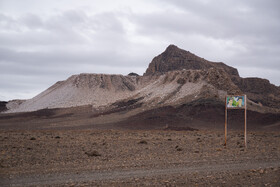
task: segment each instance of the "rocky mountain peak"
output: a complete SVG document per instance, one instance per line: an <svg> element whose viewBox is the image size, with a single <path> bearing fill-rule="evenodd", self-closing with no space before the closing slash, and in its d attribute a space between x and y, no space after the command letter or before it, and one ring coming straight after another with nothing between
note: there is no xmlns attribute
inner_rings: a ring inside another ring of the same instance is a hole
<svg viewBox="0 0 280 187"><path fill-rule="evenodd" d="M181 49L176 46L177 45L171 44L166 48L165 52L168 53L177 52L181 50Z"/></svg>
<svg viewBox="0 0 280 187"><path fill-rule="evenodd" d="M169 71L180 70L186 69L187 70L206 70L212 68L219 68L223 69L230 75L235 76L239 76L237 69L234 68L226 65L223 63L218 63L209 61L197 56L194 54L188 51L181 49L174 45L169 45L163 53L155 57L149 65L149 66L144 75L162 74Z"/></svg>

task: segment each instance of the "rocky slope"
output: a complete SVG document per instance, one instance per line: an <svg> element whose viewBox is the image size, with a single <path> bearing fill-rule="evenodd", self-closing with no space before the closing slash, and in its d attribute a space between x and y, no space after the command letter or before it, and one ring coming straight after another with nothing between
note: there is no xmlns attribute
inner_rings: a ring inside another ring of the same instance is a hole
<svg viewBox="0 0 280 187"><path fill-rule="evenodd" d="M265 106L273 108L280 109L280 96L279 98L280 90L278 85L278 87L270 83L268 80L259 78L243 78L239 76L237 69L220 62L218 63L208 61L193 54L188 51L183 50L174 45L170 45L164 52L153 59L149 66L144 75L146 76L153 75L164 74L171 71L177 70L206 70L208 75L206 79L208 80L207 82L212 85L217 89L227 91L227 94L246 94L253 103L261 106Z"/></svg>

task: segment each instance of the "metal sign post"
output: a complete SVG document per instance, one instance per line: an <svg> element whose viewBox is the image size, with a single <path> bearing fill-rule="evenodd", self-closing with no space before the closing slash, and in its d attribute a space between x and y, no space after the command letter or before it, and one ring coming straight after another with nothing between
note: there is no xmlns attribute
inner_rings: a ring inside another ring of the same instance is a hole
<svg viewBox="0 0 280 187"><path fill-rule="evenodd" d="M227 143L227 123L228 119L227 118L227 110L230 109L244 109L244 144L246 148L247 146L247 99L246 95L227 95L225 99L225 145L224 143L225 147Z"/></svg>

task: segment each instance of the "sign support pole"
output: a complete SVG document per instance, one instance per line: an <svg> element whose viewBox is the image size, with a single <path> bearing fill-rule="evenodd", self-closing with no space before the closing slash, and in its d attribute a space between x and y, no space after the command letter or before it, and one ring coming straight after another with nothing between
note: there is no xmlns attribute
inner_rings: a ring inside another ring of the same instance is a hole
<svg viewBox="0 0 280 187"><path fill-rule="evenodd" d="M225 99L225 144L224 144L226 147L227 139L227 96Z"/></svg>
<svg viewBox="0 0 280 187"><path fill-rule="evenodd" d="M244 96L245 100L244 103L245 101L245 106L244 117L245 121L244 119L245 122L244 127L244 139L245 143L244 141L245 145L245 148L247 148L247 100L246 95Z"/></svg>

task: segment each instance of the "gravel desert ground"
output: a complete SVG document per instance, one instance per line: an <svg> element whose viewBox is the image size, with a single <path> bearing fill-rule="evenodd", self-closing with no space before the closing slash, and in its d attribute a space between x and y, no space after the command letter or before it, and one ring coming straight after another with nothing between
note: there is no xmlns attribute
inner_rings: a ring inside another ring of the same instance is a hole
<svg viewBox="0 0 280 187"><path fill-rule="evenodd" d="M0 130L0 186L280 186L280 132L274 132L252 131L248 132L248 148L244 147L243 131L230 131L228 137L228 145L224 147L224 134L223 130L201 131L143 130L99 130L89 129L87 130Z"/></svg>

